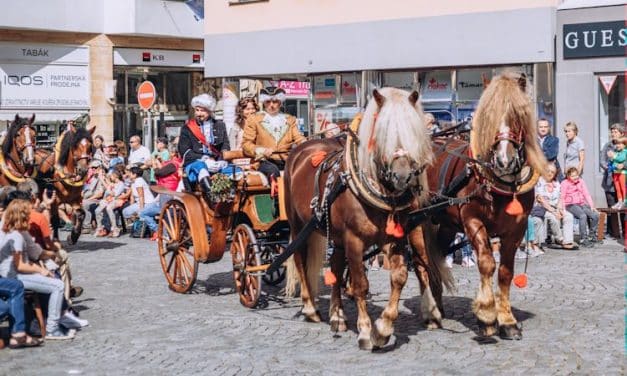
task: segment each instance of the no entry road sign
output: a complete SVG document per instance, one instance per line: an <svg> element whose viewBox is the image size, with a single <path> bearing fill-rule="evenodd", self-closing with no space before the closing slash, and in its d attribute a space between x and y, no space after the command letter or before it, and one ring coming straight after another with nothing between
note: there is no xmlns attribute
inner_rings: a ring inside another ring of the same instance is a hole
<svg viewBox="0 0 627 376"><path fill-rule="evenodd" d="M138 88L138 92L137 96L139 105L142 110L147 110L151 108L154 104L156 100L156 89L153 83L149 81L145 81L140 84Z"/></svg>

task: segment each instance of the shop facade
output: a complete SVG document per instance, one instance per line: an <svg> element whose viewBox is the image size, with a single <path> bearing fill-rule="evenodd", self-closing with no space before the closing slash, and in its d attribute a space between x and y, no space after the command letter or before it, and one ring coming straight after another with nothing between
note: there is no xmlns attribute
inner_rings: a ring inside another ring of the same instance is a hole
<svg viewBox="0 0 627 376"><path fill-rule="evenodd" d="M46 147L51 147L56 141L59 132L67 120L78 118L88 113L90 108L90 89L89 50L87 46L43 43L13 42L0 42L0 120L8 125L16 115L29 116L36 113L37 144Z"/></svg>
<svg viewBox="0 0 627 376"><path fill-rule="evenodd" d="M115 86L113 133L114 139L128 140L132 135L142 136L145 145L152 145L157 136L172 139L178 135L181 127L190 115L190 104L192 96L202 92L211 92L216 95L215 85L205 81L202 72L204 64L203 51L194 51L124 48L113 48L113 75ZM144 81L152 82L156 90L156 99L154 105L146 111L140 109L137 97L137 88Z"/></svg>
<svg viewBox="0 0 627 376"><path fill-rule="evenodd" d="M609 139L609 127L616 123L627 126L627 105L625 96L627 60L627 28L625 20L626 8L621 2L613 3L597 1L584 8L575 8L564 5L557 10L556 73L556 123L557 133L561 140L561 147L566 142L562 128L568 121L573 121L578 125L580 138L585 142L586 151L583 177L586 181L597 206L606 207L603 189L601 188L602 172L600 166L600 150Z"/></svg>

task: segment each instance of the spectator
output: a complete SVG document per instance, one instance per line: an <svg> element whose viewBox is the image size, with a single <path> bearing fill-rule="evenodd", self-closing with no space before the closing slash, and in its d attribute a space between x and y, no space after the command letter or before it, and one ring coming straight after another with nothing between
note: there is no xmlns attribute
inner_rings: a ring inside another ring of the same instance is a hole
<svg viewBox="0 0 627 376"><path fill-rule="evenodd" d="M540 118L537 122L537 127L538 141L547 160L553 163L557 171L557 178L559 181L563 180L563 174L560 167L558 159L559 151L559 140L557 137L550 134L550 125L548 120L544 118Z"/></svg>
<svg viewBox="0 0 627 376"><path fill-rule="evenodd" d="M96 135L93 139L93 159L95 160L104 161L105 157L104 142L104 138L100 135Z"/></svg>
<svg viewBox="0 0 627 376"><path fill-rule="evenodd" d="M547 181L541 176L536 186L535 190L537 201L545 225L554 237L555 243L559 245L564 249L575 249L578 247L574 243L573 231L574 221L573 215L565 209L561 196L561 186L557 179L557 167L553 164L549 164L547 168L549 178ZM546 241L547 236L545 234L541 237L541 241Z"/></svg>
<svg viewBox="0 0 627 376"><path fill-rule="evenodd" d="M117 166L121 166L124 170L125 162L124 158L119 151L119 146L115 144L111 144L108 148L108 156L109 162L107 168L107 172L112 172Z"/></svg>
<svg viewBox="0 0 627 376"><path fill-rule="evenodd" d="M577 167L577 169L579 176L583 174L583 169L585 158L585 150L584 142L578 136L578 129L577 124L571 121L564 126L564 130L567 139L566 148L564 155L565 162L564 164L566 171L571 167Z"/></svg>
<svg viewBox="0 0 627 376"><path fill-rule="evenodd" d="M434 116L432 113L426 113L425 116L425 122L429 134L432 134L440 132L440 130L439 126L438 126Z"/></svg>
<svg viewBox="0 0 627 376"><path fill-rule="evenodd" d="M84 228L89 228L96 229L96 217L95 210L103 196L105 191L104 182L101 178L104 170L102 162L96 159L90 162L90 169L88 173L88 177L83 187L82 196L82 207L85 212Z"/></svg>
<svg viewBox="0 0 627 376"><path fill-rule="evenodd" d="M125 186L121 176L118 171L112 171L107 175L107 179L104 181L105 191L102 199L95 210L97 224L96 237L101 237L106 236L109 232L105 229L104 218L105 214L108 215L110 226L110 237L119 237L120 231L116 224L115 209L122 206L124 202L117 199L124 193ZM100 172L100 179L104 179L103 172Z"/></svg>
<svg viewBox="0 0 627 376"><path fill-rule="evenodd" d="M139 215L146 205L153 203L155 199L148 185L141 175L143 171L138 167L131 167L128 174L131 184L131 196L130 205L123 209L123 217L126 219L130 218L134 215Z"/></svg>
<svg viewBox="0 0 627 376"><path fill-rule="evenodd" d="M0 278L0 308L0 317L9 316L9 325L11 332L11 337L9 341L9 347L13 349L19 348L40 346L43 342L41 339L34 338L26 334L26 328L24 310L24 288L23 283L16 279ZM9 244L5 244L0 251L0 260L5 258L5 252L10 254L11 250Z"/></svg>
<svg viewBox="0 0 627 376"><path fill-rule="evenodd" d="M155 160L155 174L157 181L157 185L165 188L171 191L176 191L179 183L180 177L179 172L181 165L181 160L178 158L162 162L159 160ZM144 208L139 214L140 218L145 222L147 227L153 234L150 240L157 240L157 224L154 218L160 211L167 201L171 199L171 196L161 193L153 203L146 204Z"/></svg>
<svg viewBox="0 0 627 376"><path fill-rule="evenodd" d="M515 258L522 259L529 257L537 257L544 254L544 251L538 245L540 241L539 235L535 230L534 221L532 216L528 216L528 224L523 243L521 243L521 248L518 249L515 255Z"/></svg>
<svg viewBox="0 0 627 376"><path fill-rule="evenodd" d="M126 161L126 159L128 156L128 150L124 141L120 140L117 140L113 142L117 147L118 156L124 160L122 161Z"/></svg>
<svg viewBox="0 0 627 376"><path fill-rule="evenodd" d="M150 183L156 182L154 172L155 167L155 163L157 160L163 162L170 160L170 154L168 146L168 141L166 137L158 137L156 144L156 150L152 153L152 157L151 164L152 167L150 171Z"/></svg>
<svg viewBox="0 0 627 376"><path fill-rule="evenodd" d="M561 184L561 197L566 208L574 217L578 219L579 223L580 244L585 247L592 247L598 241L596 235L599 218L598 212L595 207L586 185L579 175L578 168L573 166L568 169L566 178ZM590 225L588 233L588 220L590 220Z"/></svg>
<svg viewBox="0 0 627 376"><path fill-rule="evenodd" d="M259 110L259 106L254 97L245 97L240 100L236 108L236 120L234 125L229 133L229 142L231 150L242 150L242 146L244 127L245 123L249 116L258 112Z"/></svg>
<svg viewBox="0 0 627 376"><path fill-rule="evenodd" d="M611 164L611 154L609 153L616 151L615 145L618 141L618 140L624 136L624 127L617 122L610 127L610 134L611 140L606 143L601 150L599 159L601 168L603 172L602 188L604 189L607 206L608 208L612 207L617 203L616 192L613 181L612 172L609 168Z"/></svg>
<svg viewBox="0 0 627 376"><path fill-rule="evenodd" d="M616 150L612 152L609 152L611 159L611 163L612 177L615 189L617 201L612 207L614 209L620 209L624 208L626 203L625 198L626 192L627 156L627 150L625 150L625 145L627 142L627 138L621 138L615 145Z"/></svg>
<svg viewBox="0 0 627 376"><path fill-rule="evenodd" d="M149 164L151 157L150 150L146 147L141 144L141 140L139 136L135 135L130 138L130 153L128 157L128 164L145 168L147 163Z"/></svg>
<svg viewBox="0 0 627 376"><path fill-rule="evenodd" d="M63 300L64 285L62 281L55 279L50 271L36 264L31 263L27 258L24 252L24 240L19 231L28 231L29 225L29 215L33 206L29 201L17 199L11 202L6 209L0 234L0 277L5 278L18 278L23 284L25 289L29 289L39 293L49 294L48 309L48 316L46 326L46 339L53 340L70 339L74 337L74 332L66 331L59 325Z"/></svg>

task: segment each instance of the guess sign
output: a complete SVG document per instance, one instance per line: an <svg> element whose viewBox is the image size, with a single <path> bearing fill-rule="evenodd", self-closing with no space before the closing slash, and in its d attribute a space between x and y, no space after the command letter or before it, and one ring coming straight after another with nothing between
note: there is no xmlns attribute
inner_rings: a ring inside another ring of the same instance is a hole
<svg viewBox="0 0 627 376"><path fill-rule="evenodd" d="M569 24L563 25L563 55L564 59L592 57L617 56L627 56L627 27L624 21L612 21L608 22L601 22L577 24Z"/></svg>

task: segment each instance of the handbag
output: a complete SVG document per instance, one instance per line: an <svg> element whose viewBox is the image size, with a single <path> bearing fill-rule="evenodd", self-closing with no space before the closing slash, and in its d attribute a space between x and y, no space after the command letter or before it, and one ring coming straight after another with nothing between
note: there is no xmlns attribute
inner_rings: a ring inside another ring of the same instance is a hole
<svg viewBox="0 0 627 376"><path fill-rule="evenodd" d="M530 213L530 216L536 217L544 219L547 209L540 205L534 205Z"/></svg>
<svg viewBox="0 0 627 376"><path fill-rule="evenodd" d="M130 236L134 238L147 238L151 235L149 230L146 224L143 220L139 219L137 219L132 224Z"/></svg>

